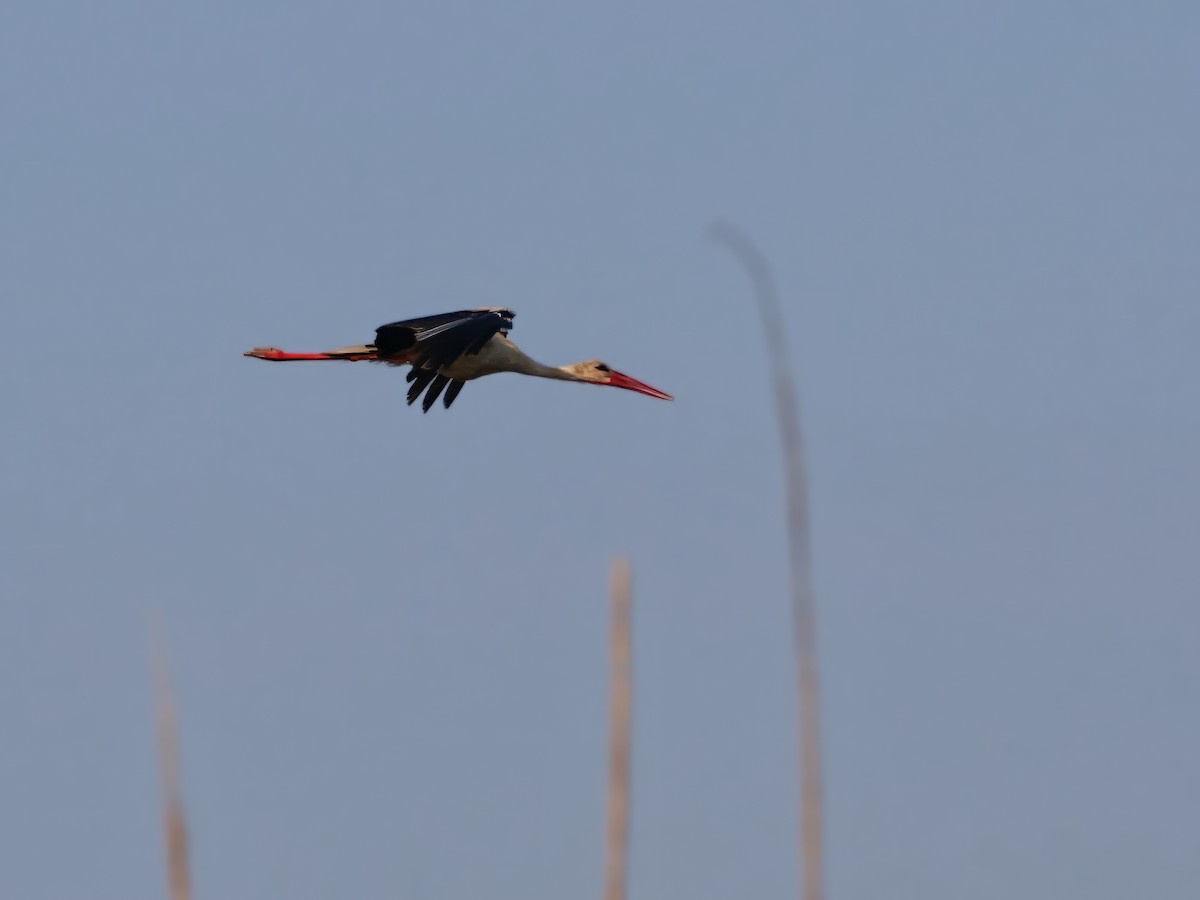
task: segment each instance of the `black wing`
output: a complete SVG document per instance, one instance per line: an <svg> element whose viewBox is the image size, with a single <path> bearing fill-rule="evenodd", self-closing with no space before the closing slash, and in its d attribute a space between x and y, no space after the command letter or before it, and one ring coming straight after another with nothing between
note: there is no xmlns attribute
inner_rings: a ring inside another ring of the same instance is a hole
<svg viewBox="0 0 1200 900"><path fill-rule="evenodd" d="M462 382L450 381L438 371L463 356L477 354L496 333L507 335L516 313L504 308L479 308L389 323L377 329L375 345L380 359L398 364L409 363L413 366L407 377L411 384L407 399L410 405L429 387L422 408L427 412L449 381L450 389L445 393L444 404L448 409L463 386Z"/></svg>

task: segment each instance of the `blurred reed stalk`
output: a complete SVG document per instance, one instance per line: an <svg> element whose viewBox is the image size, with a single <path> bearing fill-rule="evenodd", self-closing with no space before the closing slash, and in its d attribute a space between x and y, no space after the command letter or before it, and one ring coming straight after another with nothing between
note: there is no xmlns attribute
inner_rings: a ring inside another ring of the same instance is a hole
<svg viewBox="0 0 1200 900"><path fill-rule="evenodd" d="M629 834L631 720L631 582L630 567L626 559L618 559L613 562L611 573L611 687L609 775L607 803L606 865L604 900L624 900L626 893Z"/></svg>
<svg viewBox="0 0 1200 900"><path fill-rule="evenodd" d="M181 785L176 718L176 704L172 686L168 659L161 625L156 622L151 631L151 662L155 704L157 739L164 801L163 820L168 880L171 900L190 900L191 894L185 814Z"/></svg>
<svg viewBox="0 0 1200 900"><path fill-rule="evenodd" d="M740 230L725 222L712 225L710 235L730 250L749 275L764 329L771 370L786 484L788 540L796 668L800 755L802 897L806 900L821 900L823 893L823 787L821 760L819 671L817 661L815 608L811 561L811 541L803 445L796 383L790 368L790 358L780 304L772 272L763 254Z"/></svg>

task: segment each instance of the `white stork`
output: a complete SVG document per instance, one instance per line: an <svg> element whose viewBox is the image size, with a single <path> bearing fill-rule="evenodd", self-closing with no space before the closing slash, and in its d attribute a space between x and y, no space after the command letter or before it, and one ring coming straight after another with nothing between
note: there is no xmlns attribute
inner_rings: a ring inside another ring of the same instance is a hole
<svg viewBox="0 0 1200 900"><path fill-rule="evenodd" d="M377 329L375 343L347 347L320 353L289 353L273 347L258 347L246 352L245 356L271 361L329 360L383 362L390 365L411 365L407 378L411 385L406 398L410 406L424 391L423 410L427 413L445 389L444 406L448 409L467 381L499 372L510 372L560 380L618 387L666 400L673 400L672 396L620 372L597 360L556 367L544 365L528 357L507 337L515 316L514 311L499 307L485 307L389 323Z"/></svg>

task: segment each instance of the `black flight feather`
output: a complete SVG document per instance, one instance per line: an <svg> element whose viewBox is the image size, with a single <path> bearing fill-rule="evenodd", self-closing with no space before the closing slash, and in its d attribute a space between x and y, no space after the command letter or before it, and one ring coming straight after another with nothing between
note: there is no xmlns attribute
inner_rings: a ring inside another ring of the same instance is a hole
<svg viewBox="0 0 1200 900"><path fill-rule="evenodd" d="M422 404L423 412L428 412L431 407L435 404L438 397L450 380L445 375L438 374L433 380L429 387Z"/></svg>
<svg viewBox="0 0 1200 900"><path fill-rule="evenodd" d="M457 380L452 380L443 399L444 407L448 409L451 405L458 394L464 386L465 382Z"/></svg>
<svg viewBox="0 0 1200 900"><path fill-rule="evenodd" d="M407 395L407 401L408 405L412 405L438 373L433 369L415 368L411 371L416 374Z"/></svg>

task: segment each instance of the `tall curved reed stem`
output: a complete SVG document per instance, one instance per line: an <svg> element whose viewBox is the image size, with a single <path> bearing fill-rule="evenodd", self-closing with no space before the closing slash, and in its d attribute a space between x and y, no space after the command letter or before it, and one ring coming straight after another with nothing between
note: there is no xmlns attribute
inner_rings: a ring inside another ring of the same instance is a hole
<svg viewBox="0 0 1200 900"><path fill-rule="evenodd" d="M796 668L799 738L802 888L803 900L823 900L823 783L821 761L819 673L816 640L815 606L811 557L811 540L803 443L798 400L778 294L771 270L763 254L740 230L725 222L711 227L710 235L733 253L750 278L764 330L771 370L786 484L788 545Z"/></svg>

